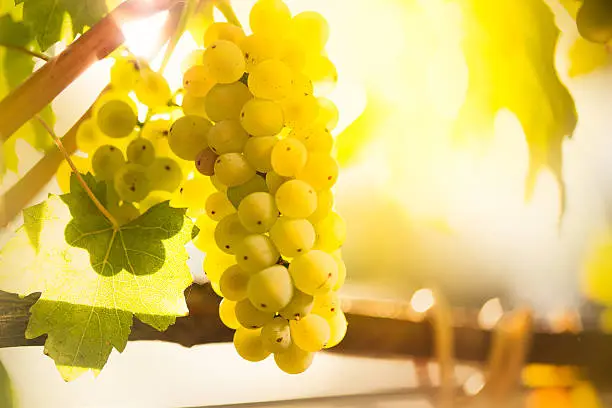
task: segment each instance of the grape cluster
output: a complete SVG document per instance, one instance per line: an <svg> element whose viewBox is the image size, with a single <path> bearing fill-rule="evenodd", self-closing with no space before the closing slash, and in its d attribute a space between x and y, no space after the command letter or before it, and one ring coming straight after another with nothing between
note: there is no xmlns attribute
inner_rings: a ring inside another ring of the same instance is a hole
<svg viewBox="0 0 612 408"><path fill-rule="evenodd" d="M344 220L333 210L333 188L338 178L338 165L333 156L334 139L330 133L337 123L338 113L334 104L323 96L337 81L336 69L323 51L330 32L327 23L317 12L304 12L293 16L281 0L259 0L250 11L251 35L247 36L240 27L226 22L215 22L207 29L204 39L205 49L194 52L185 64L183 115L172 124L168 138L170 149L182 159L193 160L199 173L209 177L216 190L206 197L205 212L195 223L202 229L194 244L206 253L204 269L214 289L223 299L219 307L220 318L227 327L235 329L234 344L239 356L250 361L260 361L272 354L279 368L288 373L299 374L311 365L315 352L337 345L344 337L348 326L336 293L345 280L346 272L340 251L346 235Z"/></svg>

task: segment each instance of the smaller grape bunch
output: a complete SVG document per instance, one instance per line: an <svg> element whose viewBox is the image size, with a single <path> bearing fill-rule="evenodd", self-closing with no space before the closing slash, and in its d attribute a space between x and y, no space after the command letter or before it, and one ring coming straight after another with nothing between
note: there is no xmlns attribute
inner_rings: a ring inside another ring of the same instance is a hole
<svg viewBox="0 0 612 408"><path fill-rule="evenodd" d="M178 158L193 160L199 173L209 178L215 189L206 196L204 213L196 219L201 232L193 243L205 253L204 270L214 290L223 298L219 306L220 320L235 332L233 341L239 356L251 362L261 361L273 354L277 366L286 373L299 374L310 366L317 351L337 345L345 336L347 325L337 292L344 283L346 272L340 249L346 237L345 221L333 210L334 198L332 190L338 178L338 166L334 156L334 140L330 132L339 120L336 106L325 95L337 81L336 68L324 52L330 31L326 20L317 12L304 12L293 16L285 3L279 0L260 0L251 8L249 21L253 34L247 36L241 27L225 22L215 22L206 30L204 38L205 49L195 51L185 63L183 113L172 125L168 136L170 149Z"/></svg>

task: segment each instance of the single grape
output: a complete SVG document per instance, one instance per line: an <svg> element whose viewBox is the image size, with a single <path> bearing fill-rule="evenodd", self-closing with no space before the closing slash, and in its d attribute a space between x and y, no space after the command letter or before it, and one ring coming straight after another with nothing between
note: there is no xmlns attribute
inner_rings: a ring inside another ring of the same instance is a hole
<svg viewBox="0 0 612 408"><path fill-rule="evenodd" d="M242 326L249 329L255 329L260 328L270 321L274 318L274 313L261 311L253 306L250 300L244 299L236 303L235 311L237 319Z"/></svg>
<svg viewBox="0 0 612 408"><path fill-rule="evenodd" d="M210 285L211 287L215 293L216 294L220 297L222 298L223 296L220 290L219 285L217 282L212 282L211 280Z"/></svg>
<svg viewBox="0 0 612 408"><path fill-rule="evenodd" d="M314 359L315 353L305 351L293 344L288 349L288 350L274 354L274 359L277 366L284 372L288 374L300 374L307 370L311 365Z"/></svg>
<svg viewBox="0 0 612 408"><path fill-rule="evenodd" d="M165 78L159 73L148 68L146 69L141 69L139 80L135 83L134 91L139 101L151 108L155 108L166 107L172 96L171 90Z"/></svg>
<svg viewBox="0 0 612 408"><path fill-rule="evenodd" d="M286 138L279 141L274 147L271 154L271 163L274 171L278 174L285 177L295 177L304 167L307 161L308 153L306 148L302 142L294 138Z"/></svg>
<svg viewBox="0 0 612 408"><path fill-rule="evenodd" d="M214 164L214 173L218 178L220 182L229 187L238 186L245 183L255 176L255 171L248 163L242 154L238 153L227 153L219 156Z"/></svg>
<svg viewBox="0 0 612 408"><path fill-rule="evenodd" d="M153 190L148 194L146 198L139 202L139 208L142 214L148 211L152 207L162 202L170 201L172 197L172 193L165 191Z"/></svg>
<svg viewBox="0 0 612 408"><path fill-rule="evenodd" d="M259 0L252 6L249 16L249 24L253 33L273 36L277 36L285 33L289 27L291 19L291 13L287 5L281 0Z"/></svg>
<svg viewBox="0 0 612 408"><path fill-rule="evenodd" d="M321 249L328 252L335 250L341 247L345 240L347 234L345 221L335 212L330 212L327 217L315 224L316 239L315 246L316 249Z"/></svg>
<svg viewBox="0 0 612 408"><path fill-rule="evenodd" d="M261 334L261 338L265 349L271 352L276 353L285 351L292 345L289 322L285 319L279 316L277 316L271 321L267 323L262 327Z"/></svg>
<svg viewBox="0 0 612 408"><path fill-rule="evenodd" d="M298 320L304 317L310 313L313 307L314 301L313 296L307 294L299 290L294 288L293 296L290 302L284 308L280 310L279 314L286 319L291 320Z"/></svg>
<svg viewBox="0 0 612 408"><path fill-rule="evenodd" d="M273 265L254 274L250 278L247 290L247 294L248 298L255 307L260 310L276 313L288 305L292 298L294 288L288 271L283 265Z"/></svg>
<svg viewBox="0 0 612 408"><path fill-rule="evenodd" d="M139 217L140 213L139 209L135 207L132 203L125 202L120 205L115 207L111 212L120 225L125 225Z"/></svg>
<svg viewBox="0 0 612 408"><path fill-rule="evenodd" d="M244 198L239 205L238 210L239 217L244 227L251 232L256 233L264 233L268 231L276 221L278 217L278 210L273 196L266 192L255 192Z"/></svg>
<svg viewBox="0 0 612 408"><path fill-rule="evenodd" d="M206 96L198 97L189 92L185 92L181 105L181 108L184 114L188 116L198 116L209 120L206 110Z"/></svg>
<svg viewBox="0 0 612 408"><path fill-rule="evenodd" d="M308 219L313 225L327 217L330 213L332 209L334 203L334 199L332 191L328 189L317 191L317 207L314 213L309 216Z"/></svg>
<svg viewBox="0 0 612 408"><path fill-rule="evenodd" d="M208 142L210 147L216 154L220 155L226 153L241 153L249 137L240 124L239 120L233 119L228 119L217 122L211 129L208 136Z"/></svg>
<svg viewBox="0 0 612 408"><path fill-rule="evenodd" d="M272 150L278 141L279 139L275 136L264 136L260 137L252 137L247 140L244 146L244 156L249 163L256 171L266 173L272 170L271 157Z"/></svg>
<svg viewBox="0 0 612 408"><path fill-rule="evenodd" d="M273 171L269 171L266 175L266 182L267 188L270 193L274 195L277 191L280 186L291 178L281 176Z"/></svg>
<svg viewBox="0 0 612 408"><path fill-rule="evenodd" d="M275 264L279 260L280 254L268 236L257 234L247 235L236 247L235 254L237 264L245 271L251 273L255 273Z"/></svg>
<svg viewBox="0 0 612 408"><path fill-rule="evenodd" d="M251 275L237 265L232 265L224 271L219 280L220 289L226 299L235 301L239 301L247 297L247 286Z"/></svg>
<svg viewBox="0 0 612 408"><path fill-rule="evenodd" d="M339 119L339 113L338 109L334 103L326 97L320 97L316 99L319 107L317 118L315 119L314 124L328 130L333 130L337 126Z"/></svg>
<svg viewBox="0 0 612 408"><path fill-rule="evenodd" d="M248 80L248 87L252 94L257 98L273 100L277 101L283 99L288 96L292 89L292 79L293 75L291 69L280 60L270 59L260 63L252 68Z"/></svg>
<svg viewBox="0 0 612 408"><path fill-rule="evenodd" d="M147 169L143 166L132 163L127 163L120 167L116 172L114 176L114 187L121 200L129 202L137 202L142 200L147 196L151 189L151 184L147 175Z"/></svg>
<svg viewBox="0 0 612 408"><path fill-rule="evenodd" d="M286 126L294 128L297 127L303 127L315 121L319 114L319 105L317 100L314 96L309 94L310 95L296 95L288 97L281 102Z"/></svg>
<svg viewBox="0 0 612 408"><path fill-rule="evenodd" d="M237 209L244 198L255 192L267 192L267 186L265 180L260 175L256 175L245 183L237 186L227 188L227 196L233 206Z"/></svg>
<svg viewBox="0 0 612 408"><path fill-rule="evenodd" d="M236 263L233 256L227 254L214 246L213 245L210 249L206 250L206 254L203 263L203 268L206 275L210 281L219 282L224 271ZM199 235L205 236L202 230Z"/></svg>
<svg viewBox="0 0 612 408"><path fill-rule="evenodd" d="M319 315L326 319L331 319L336 311L341 310L341 305L340 300L336 292L331 291L326 293L315 295L314 298L314 303L312 313Z"/></svg>
<svg viewBox="0 0 612 408"><path fill-rule="evenodd" d="M167 139L169 134L169 130L171 125L171 121L167 119L161 119L157 118L146 122L142 128L140 134L141 137L148 140L153 144L155 151L158 156L168 156L170 150Z"/></svg>
<svg viewBox="0 0 612 408"><path fill-rule="evenodd" d="M128 145L127 150L127 155L128 161L134 163L139 164L144 166L148 166L152 164L155 159L155 150L153 144L148 140L144 138L136 138Z"/></svg>
<svg viewBox="0 0 612 408"><path fill-rule="evenodd" d="M272 101L260 99L251 99L245 103L240 114L240 120L241 124L246 131L253 136L272 136L277 134L282 130L284 123L283 113L280 105Z"/></svg>
<svg viewBox="0 0 612 408"><path fill-rule="evenodd" d="M199 152L195 159L195 165L197 170L202 174L208 176L214 176L214 166L215 162L219 156L208 147L207 147Z"/></svg>
<svg viewBox="0 0 612 408"><path fill-rule="evenodd" d="M235 312L235 308L236 302L232 301L228 299L222 299L219 305L219 315L220 319L225 326L231 329L236 330L241 327L236 317Z"/></svg>
<svg viewBox="0 0 612 408"><path fill-rule="evenodd" d="M174 122L170 129L168 139L169 145L173 152L181 159L194 161L199 152L208 147L208 134L213 125L203 117L193 116L183 116Z"/></svg>
<svg viewBox="0 0 612 408"><path fill-rule="evenodd" d="M317 203L317 194L309 184L300 180L289 180L281 185L278 189L275 195L276 204L278 209L282 215L292 218L307 218L315 211Z"/></svg>
<svg viewBox="0 0 612 408"><path fill-rule="evenodd" d="M314 88L311 80L305 75L301 72L294 72L293 83L292 88L291 95L295 96L298 95L312 95L314 92Z"/></svg>
<svg viewBox="0 0 612 408"><path fill-rule="evenodd" d="M233 343L239 355L244 359L248 361L255 362L262 361L270 355L270 352L265 349L262 340L260 336L261 330L259 329L254 330L242 328L238 328L234 334Z"/></svg>
<svg viewBox="0 0 612 408"><path fill-rule="evenodd" d="M220 249L226 253L234 255L236 247L249 233L242 225L236 213L224 217L217 225L214 233L215 241Z"/></svg>
<svg viewBox="0 0 612 408"><path fill-rule="evenodd" d="M109 137L120 138L130 135L137 123L137 118L136 114L131 105L122 100L111 100L101 105L97 113L97 118L96 122L100 130Z"/></svg>
<svg viewBox="0 0 612 408"><path fill-rule="evenodd" d="M214 187L208 178L204 177L196 177L183 181L183 182L176 193L172 203L176 207L185 207L193 210L197 210L198 213L196 217L201 215L205 212L206 202L206 197L214 192Z"/></svg>
<svg viewBox="0 0 612 408"><path fill-rule="evenodd" d="M225 193L217 191L209 195L206 201L205 207L207 215L214 221L219 221L226 216L236 212L236 210L228 199Z"/></svg>
<svg viewBox="0 0 612 408"><path fill-rule="evenodd" d="M147 167L147 174L150 181L152 190L160 190L172 193L179 187L183 178L182 170L176 161L167 157L157 157L150 166Z"/></svg>
<svg viewBox="0 0 612 408"><path fill-rule="evenodd" d="M326 319L330 327L330 337L325 346L324 347L325 349L333 347L339 344L344 338L346 334L348 324L345 316L341 309L337 309L330 317Z"/></svg>
<svg viewBox="0 0 612 408"><path fill-rule="evenodd" d="M329 36L329 25L323 16L316 12L312 11L306 11L295 15L291 21L290 27L289 29L293 37L300 39L303 46L311 53L321 53L327 43Z"/></svg>
<svg viewBox="0 0 612 408"><path fill-rule="evenodd" d="M97 179L104 181L108 181L113 180L115 173L124 165L125 161L123 154L119 149L112 145L103 145L98 148L93 155L92 160L92 169Z"/></svg>
<svg viewBox="0 0 612 408"><path fill-rule="evenodd" d="M205 97L206 95L215 83L210 77L209 73L204 65L194 65L185 72L183 76L183 87L185 92L197 98Z"/></svg>
<svg viewBox="0 0 612 408"><path fill-rule="evenodd" d="M246 85L240 82L236 82L228 84L217 84L213 86L206 96L205 103L205 109L208 116L212 121L217 122L227 119L238 119L242 110L244 105L253 97Z"/></svg>
<svg viewBox="0 0 612 408"><path fill-rule="evenodd" d="M277 58L280 54L280 48L278 43L272 38L259 34L254 34L247 37L239 44L245 58L246 64L246 71L250 73L255 66L267 60Z"/></svg>
<svg viewBox="0 0 612 408"><path fill-rule="evenodd" d="M231 83L239 80L245 71L245 58L240 48L232 42L225 40L217 40L207 47L203 56L203 63L212 79L219 83Z"/></svg>
<svg viewBox="0 0 612 408"><path fill-rule="evenodd" d="M297 178L306 182L312 186L317 191L328 189L334 186L337 180L339 171L337 162L328 154L316 152L311 152L308 156L306 164L302 170L297 174Z"/></svg>
<svg viewBox="0 0 612 408"><path fill-rule="evenodd" d="M307 253L294 258L289 266L289 270L295 286L300 290L308 294L313 295L321 294L330 291L337 281L338 269L337 263L331 255L319 250L312 250Z"/></svg>
<svg viewBox="0 0 612 408"><path fill-rule="evenodd" d="M290 132L288 137L296 139L303 143L308 152L331 153L334 141L332 136L329 131L317 125L313 125L294 129Z"/></svg>
<svg viewBox="0 0 612 408"><path fill-rule="evenodd" d="M204 36L204 45L206 48L218 40L224 40L232 42L238 46L244 40L245 36L244 32L242 28L227 22L213 22L207 29Z"/></svg>
<svg viewBox="0 0 612 408"><path fill-rule="evenodd" d="M313 352L320 351L330 339L330 328L328 322L322 317L312 313L299 320L291 320L290 325L291 335L293 343L301 349L307 351Z"/></svg>
<svg viewBox="0 0 612 408"><path fill-rule="evenodd" d="M218 224L205 215L196 218L196 226L201 230L193 241L194 246L208 255L211 254L217 254L218 252L222 252L218 247L214 238L214 233ZM222 269L217 274L209 280L218 282L220 278L220 274L229 266L235 263L233 256L226 254L232 260L228 264L218 265L214 263L216 259L213 255L213 259L204 260L205 272L207 272L207 268L213 267Z"/></svg>
<svg viewBox="0 0 612 408"><path fill-rule="evenodd" d="M142 68L141 61L135 58L130 58L120 57L115 59L115 61L110 71L110 82L114 90L120 90L128 92L133 90L137 82L140 78L140 72Z"/></svg>
<svg viewBox="0 0 612 408"><path fill-rule="evenodd" d="M79 124L76 135L76 143L79 150L88 154L89 155L93 154L98 148L106 143L108 139L105 135L100 132L95 122L92 118L87 118Z"/></svg>
<svg viewBox="0 0 612 408"><path fill-rule="evenodd" d="M309 251L313 246L315 242L315 231L311 223L304 219L295 219L284 217L280 217L270 230L270 237L281 254L285 257L292 258Z"/></svg>
<svg viewBox="0 0 612 408"><path fill-rule="evenodd" d="M218 178L213 174L214 175L210 176L210 179L216 190L219 191L226 193L227 193L228 189L228 187L219 182ZM231 200L228 194L228 200L229 198L231 202ZM213 169L213 173L214 173L214 167Z"/></svg>

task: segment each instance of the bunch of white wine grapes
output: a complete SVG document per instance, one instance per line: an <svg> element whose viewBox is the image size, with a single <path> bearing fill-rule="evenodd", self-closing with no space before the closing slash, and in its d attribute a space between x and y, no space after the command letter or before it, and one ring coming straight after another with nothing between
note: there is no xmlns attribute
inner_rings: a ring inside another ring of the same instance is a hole
<svg viewBox="0 0 612 408"><path fill-rule="evenodd" d="M171 149L178 157L194 160L196 169L211 180L215 190L206 196L205 211L195 222L202 229L194 244L205 253L204 269L215 291L223 298L218 311L224 324L235 330L234 343L238 354L248 361L260 361L272 354L279 368L288 373L299 374L311 365L315 352L337 345L344 337L348 325L336 294L345 281L346 272L340 251L346 235L344 220L333 210L333 187L338 179L338 166L333 154L334 140L330 132L338 121L338 112L334 104L323 96L337 81L336 69L324 53L329 31L326 20L317 12L305 12L292 16L286 4L279 0L259 0L250 11L251 35L247 36L241 27L225 22L215 22L207 29L204 39L205 49L194 52L184 64L184 116L172 123L168 140Z"/></svg>

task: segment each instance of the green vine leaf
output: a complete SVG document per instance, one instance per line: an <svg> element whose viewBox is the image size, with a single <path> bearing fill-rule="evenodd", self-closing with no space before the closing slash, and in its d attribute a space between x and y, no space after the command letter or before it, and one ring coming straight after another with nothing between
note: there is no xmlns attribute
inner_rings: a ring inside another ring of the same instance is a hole
<svg viewBox="0 0 612 408"><path fill-rule="evenodd" d="M44 353L53 358L65 381L71 381L90 369L97 373L103 368L113 347L121 352L125 348L134 316L158 330L164 330L180 316L185 316L188 312L183 292L193 281L186 263L188 256L184 246L198 230L185 214L185 209L171 208L167 202L156 205L137 219L115 231L108 220L99 211L73 175L71 182L71 193L60 196L52 195L44 202L24 210L24 224L0 252L0 289L24 296L36 292L42 292L41 297L31 309L31 315L26 332L27 339L47 334ZM98 199L105 205L106 184L95 182L92 175L86 175L86 182Z"/></svg>

